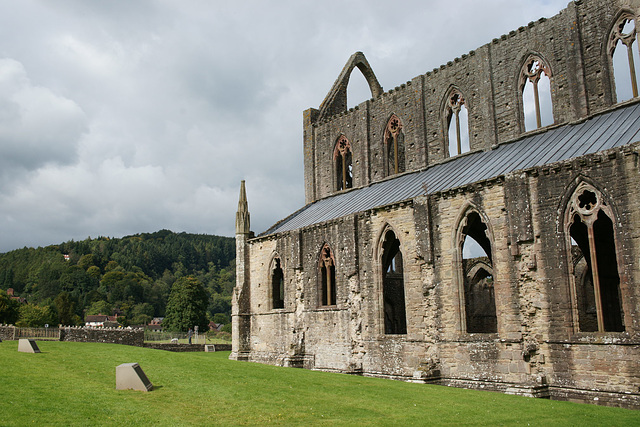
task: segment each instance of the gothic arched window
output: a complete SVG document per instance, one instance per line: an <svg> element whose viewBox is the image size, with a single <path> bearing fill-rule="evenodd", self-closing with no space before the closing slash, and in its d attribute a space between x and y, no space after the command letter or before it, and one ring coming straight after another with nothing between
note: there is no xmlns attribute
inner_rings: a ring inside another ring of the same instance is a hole
<svg viewBox="0 0 640 427"><path fill-rule="evenodd" d="M577 330L585 332L624 332L624 315L620 290L620 281L612 209L605 203L602 193L584 181L577 188L570 199L567 211L566 232L569 249L572 293L574 312L577 317Z"/></svg>
<svg viewBox="0 0 640 427"><path fill-rule="evenodd" d="M382 244L382 273L384 316L385 334L407 334L407 329L405 300L404 287L403 258L400 249L400 243L395 234L391 229L384 233L384 240Z"/></svg>
<svg viewBox="0 0 640 427"><path fill-rule="evenodd" d="M639 56L640 52L637 40L637 33L634 16L629 13L624 13L617 21L612 30L609 39L608 50L609 56L612 62L617 102L624 101L638 96L638 86L637 82L638 78L636 64L640 60Z"/></svg>
<svg viewBox="0 0 640 427"><path fill-rule="evenodd" d="M334 158L336 177L336 191L352 188L353 184L352 155L350 141L343 135L341 135L336 143L333 156Z"/></svg>
<svg viewBox="0 0 640 427"><path fill-rule="evenodd" d="M550 80L551 74L549 66L538 56L532 55L525 62L522 68L520 76L520 87L524 117L525 132L552 124L554 123Z"/></svg>
<svg viewBox="0 0 640 427"><path fill-rule="evenodd" d="M319 264L319 277L321 285L321 296L320 305L325 306L332 306L336 305L336 282L335 259L333 254L328 244L325 244L321 250Z"/></svg>
<svg viewBox="0 0 640 427"><path fill-rule="evenodd" d="M463 313L464 325L467 333L497 333L497 320L495 300L492 246L487 226L478 212L470 209L460 223L457 235L458 258L459 262L457 266L459 279L462 283L458 284L462 300L461 309Z"/></svg>
<svg viewBox="0 0 640 427"><path fill-rule="evenodd" d="M405 156L404 135L402 131L403 124L397 115L393 114L387 123L384 134L384 139L386 147L386 172L388 176L404 172L405 170Z"/></svg>
<svg viewBox="0 0 640 427"><path fill-rule="evenodd" d="M284 308L285 291L284 286L284 276L280 258L279 257L275 257L272 262L271 275L272 304L273 309L279 309Z"/></svg>
<svg viewBox="0 0 640 427"><path fill-rule="evenodd" d="M456 156L470 150L468 120L468 111L465 104L465 99L459 91L454 89L450 93L447 99L445 107L445 114L448 132L448 152L450 157Z"/></svg>

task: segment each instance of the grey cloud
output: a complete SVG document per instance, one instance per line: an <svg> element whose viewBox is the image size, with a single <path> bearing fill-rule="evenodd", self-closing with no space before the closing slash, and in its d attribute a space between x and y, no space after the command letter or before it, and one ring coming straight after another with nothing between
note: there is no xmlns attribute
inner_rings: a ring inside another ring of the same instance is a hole
<svg viewBox="0 0 640 427"><path fill-rule="evenodd" d="M83 112L75 102L58 95L46 88L32 85L22 64L12 59L4 58L0 60L0 142L0 170L14 172L21 170L31 171L50 163L63 165L74 162L77 157L76 148L79 140L86 128L86 118Z"/></svg>
<svg viewBox="0 0 640 427"><path fill-rule="evenodd" d="M129 1L89 2L82 0L0 2L0 70L0 181L0 252L27 245L43 245L101 235L116 236L165 228L181 231L232 235L240 179L246 179L253 230L259 233L304 204L302 160L302 111L319 105L352 52L363 50L385 90L390 89L527 22L558 12L568 1L459 0L455 8L444 2L400 1L391 6L385 1L257 1L227 2ZM351 106L369 98L368 89L356 72L348 92Z"/></svg>

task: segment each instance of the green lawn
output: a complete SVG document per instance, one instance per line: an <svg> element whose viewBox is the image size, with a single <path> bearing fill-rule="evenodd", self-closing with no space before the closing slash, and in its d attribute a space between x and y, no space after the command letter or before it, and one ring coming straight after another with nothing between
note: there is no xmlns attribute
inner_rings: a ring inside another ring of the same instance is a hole
<svg viewBox="0 0 640 427"><path fill-rule="evenodd" d="M296 425L324 424L329 425L563 425L640 425L640 412L620 409L503 395L498 393L475 391L262 365L227 360L229 353L177 353L111 344L40 341L41 354L17 353L18 341L5 341L0 344L0 425L263 425L267 424ZM118 364L138 362L155 387L152 392L115 391L115 369Z"/></svg>

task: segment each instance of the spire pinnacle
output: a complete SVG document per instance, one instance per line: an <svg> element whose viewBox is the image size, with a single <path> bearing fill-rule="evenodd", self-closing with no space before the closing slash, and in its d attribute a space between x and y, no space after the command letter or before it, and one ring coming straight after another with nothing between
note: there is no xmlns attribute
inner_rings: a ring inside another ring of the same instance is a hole
<svg viewBox="0 0 640 427"><path fill-rule="evenodd" d="M248 204L246 194L245 185L245 181L242 179L241 184L240 193L238 205L238 209L236 215L236 234L250 234L250 215L248 209Z"/></svg>

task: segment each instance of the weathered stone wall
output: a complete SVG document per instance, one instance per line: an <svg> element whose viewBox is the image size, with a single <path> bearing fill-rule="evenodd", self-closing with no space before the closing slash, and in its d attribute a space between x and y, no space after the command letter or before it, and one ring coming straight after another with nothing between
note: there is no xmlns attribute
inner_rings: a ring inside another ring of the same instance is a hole
<svg viewBox="0 0 640 427"><path fill-rule="evenodd" d="M106 328L69 327L64 327L60 329L60 341L89 342L96 342L122 344L142 347L144 344L144 329Z"/></svg>
<svg viewBox="0 0 640 427"><path fill-rule="evenodd" d="M469 117L470 150L486 150L494 145L520 137L525 130L520 78L520 71L529 55L536 55L546 61L551 71L550 82L554 124L568 123L601 111L616 102L612 62L606 51L607 37L619 11L638 8L624 0L591 0L572 2L556 16L530 23L497 38L473 51L434 69L336 116L318 121L318 110L311 109L304 112L305 201L310 202L337 192L333 150L340 135L344 134L351 143L353 155L353 186L358 187L386 178L384 130L390 115L395 114L402 120L405 141L406 171L415 171L448 158L448 130L445 112L446 98L453 87L464 95Z"/></svg>
<svg viewBox="0 0 640 427"><path fill-rule="evenodd" d="M11 325L0 325L0 339L5 340L13 340L15 336L15 326Z"/></svg>
<svg viewBox="0 0 640 427"><path fill-rule="evenodd" d="M580 389L585 391L583 400L602 399L602 403L634 407L640 400L637 392L640 368L638 325L637 265L632 260L640 257L639 202L629 196L629 188L640 188L637 166L637 144L473 184L293 232L250 240L252 289L251 361L434 382L536 396L580 400ZM569 294L566 241L560 218L577 179L586 179L605 188L616 213L616 237L620 242L620 254L628 268L622 272L626 332L576 333ZM467 208L483 214L492 246L498 333L465 333L460 279L456 272L456 232ZM382 320L380 245L383 232L390 227L400 240L403 257L408 331L406 335L385 335ZM336 260L337 306L325 307L319 304L318 256L324 243L330 244ZM275 253L282 258L285 272L285 309L271 308L269 278L271 261Z"/></svg>
<svg viewBox="0 0 640 427"><path fill-rule="evenodd" d="M245 341L245 360L493 390L540 397L597 402L640 409L640 223L639 142L635 144L498 177L427 195L290 232L251 239L238 237L238 267L242 277L234 296L234 313L244 312L246 331L239 335L234 329L234 343ZM304 115L305 187L307 203L332 194L337 190L332 151L339 136L344 134L352 144L355 188L386 178L384 129L392 113L402 119L407 170L416 170L448 159L446 121L443 115L445 97L453 86L464 94L467 101L471 150L487 150L524 134L523 111L517 77L525 59L532 53L548 61L552 73L551 84L555 124L572 122L611 107L616 101L611 65L603 46L619 10L640 10L637 0L585 0L573 2L555 17L521 27L449 63L343 113L318 121L319 111L311 108ZM624 332L580 332L571 267L571 250L566 215L572 193L582 181L599 190L612 214L614 240L619 270ZM476 212L488 229L497 332L471 333L467 331L461 230L470 211ZM398 238L402 255L407 334L385 334L381 250L383 235L390 228ZM336 262L336 305L321 305L320 251L325 243L330 246ZM275 256L281 259L285 282L285 308L273 309L270 267Z"/></svg>
<svg viewBox="0 0 640 427"><path fill-rule="evenodd" d="M149 348L168 351L175 352L201 352L205 351L205 345L201 344L182 344L160 343L147 342L143 344L145 348ZM231 351L231 344L215 344L215 351Z"/></svg>

